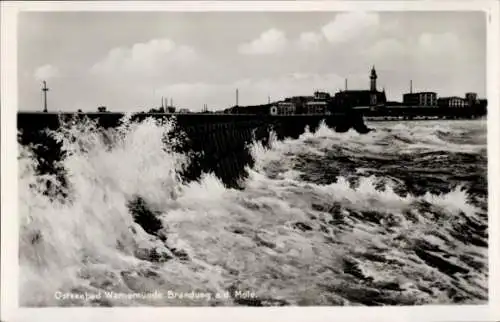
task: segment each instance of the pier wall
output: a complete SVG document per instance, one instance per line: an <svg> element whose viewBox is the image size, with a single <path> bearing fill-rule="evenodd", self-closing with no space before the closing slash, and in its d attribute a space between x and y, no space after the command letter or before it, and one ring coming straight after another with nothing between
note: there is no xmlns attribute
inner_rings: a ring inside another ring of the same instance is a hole
<svg viewBox="0 0 500 322"><path fill-rule="evenodd" d="M254 163L248 145L253 141L260 142L266 147L271 131L275 133L278 140L286 138L298 138L304 131L307 126L311 132L315 132L322 121L328 126L339 132L345 132L352 128L361 133L365 133L369 131L364 124L362 115L354 112L329 115L295 115L283 116L228 114L177 114L173 115L144 113L132 115L132 121L138 121L151 117L157 119L168 119L175 118L176 126L174 132L182 138L175 147L176 151L190 154L190 165L181 175L187 181L197 180L203 172L213 172L227 186L235 188L239 186L239 180L245 177L245 167ZM120 113L25 113L19 112L17 118L17 126L19 131L18 140L21 144L39 144L35 149L35 153L42 157L38 171L42 173L53 173L58 175L60 180L64 182L63 169L54 169L54 162L64 157L61 147L55 140L44 133L46 129L56 130L64 120L77 120L82 117L96 120L100 128L117 127L124 115Z"/></svg>

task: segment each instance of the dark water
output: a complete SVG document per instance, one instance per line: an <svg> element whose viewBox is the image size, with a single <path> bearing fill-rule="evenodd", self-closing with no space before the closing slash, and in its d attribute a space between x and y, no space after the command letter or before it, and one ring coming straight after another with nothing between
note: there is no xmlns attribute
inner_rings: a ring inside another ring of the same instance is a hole
<svg viewBox="0 0 500 322"><path fill-rule="evenodd" d="M270 150L254 143L252 150L256 161L242 190L226 189L214 175L207 174L198 182L183 184L177 174L187 159L164 148L162 142L168 128L146 121L114 132L112 149L96 131L80 127L67 128L58 135L69 155L61 164L68 174L70 202L49 198L40 191L46 180L56 181L52 176L36 176L33 168L37 161L28 147L21 147L19 156L21 229L20 252L21 304L33 306L64 305L391 305L482 303L487 302L487 188L486 121L389 122L369 124L378 131L364 135L354 132L336 133L323 126L314 134L306 133L296 140L272 141ZM133 216L136 212L146 213L159 229L146 231Z"/></svg>

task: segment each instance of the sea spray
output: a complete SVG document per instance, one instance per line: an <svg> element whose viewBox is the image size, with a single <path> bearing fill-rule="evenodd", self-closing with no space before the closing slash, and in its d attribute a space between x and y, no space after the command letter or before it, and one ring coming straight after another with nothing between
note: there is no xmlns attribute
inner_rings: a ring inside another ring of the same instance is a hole
<svg viewBox="0 0 500 322"><path fill-rule="evenodd" d="M189 158L169 147L170 125L149 120L138 123L128 123L117 130L96 131L90 126L68 126L59 131L58 138L68 153L61 162L67 174L71 200L48 198L39 182L55 178L36 173L37 158L27 146L19 148L20 269L20 304L33 306L56 305L155 305L391 305L437 303L482 303L487 300L487 215L484 205L485 164L482 158L484 141L470 142L465 155L457 154L455 146L443 144L485 127L477 123L459 122L437 127L431 123L387 124L364 136L351 131L339 135L322 124L315 133L307 132L298 138L280 141L272 134L267 145L254 141L250 148L255 161L241 190L226 188L214 174L206 173L197 181L186 183L178 176ZM420 183L417 179L432 169L424 164L440 161L442 181ZM137 222L137 213L155 217L159 222L152 231ZM55 292L96 295L89 297L57 298ZM169 292L181 294L208 294L212 296L168 297ZM456 176L457 166L460 171L475 172L477 177ZM97 298L103 292L114 292L123 296ZM478 161L458 165L455 158ZM394 133L407 136L405 140L393 140ZM402 165L399 170L390 166L391 162ZM142 296L160 293L164 296Z"/></svg>

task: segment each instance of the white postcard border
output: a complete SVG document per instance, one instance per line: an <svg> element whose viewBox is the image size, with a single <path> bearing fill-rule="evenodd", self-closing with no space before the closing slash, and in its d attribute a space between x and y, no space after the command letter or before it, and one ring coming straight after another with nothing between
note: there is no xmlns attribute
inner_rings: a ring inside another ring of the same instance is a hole
<svg viewBox="0 0 500 322"><path fill-rule="evenodd" d="M203 320L251 321L280 319L288 321L329 321L333 320L354 321L433 321L489 321L500 320L500 313L495 312L494 307L500 305L500 272L498 268L500 261L499 217L500 139L500 95L499 34L499 1L219 1L173 1L169 2L153 1L138 2L130 1L79 1L23 2L13 1L1 3L1 162L1 215L1 317L2 321L42 321L67 320L78 321L115 319L121 321L133 321L146 319L150 321L168 319L188 321ZM48 308L38 309L18 308L18 237L19 231L17 217L17 153L16 134L17 88L17 13L21 11L357 11L468 11L473 10L486 12L488 17L487 43L488 153L489 216L489 305L475 306L458 305L402 307L322 307L250 308L102 308Z"/></svg>

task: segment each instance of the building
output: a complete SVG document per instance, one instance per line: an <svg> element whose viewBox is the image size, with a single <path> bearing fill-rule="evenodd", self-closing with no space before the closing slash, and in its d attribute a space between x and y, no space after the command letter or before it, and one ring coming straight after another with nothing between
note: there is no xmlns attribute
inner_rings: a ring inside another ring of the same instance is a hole
<svg viewBox="0 0 500 322"><path fill-rule="evenodd" d="M433 92L420 92L420 106L431 107L437 107L437 93Z"/></svg>
<svg viewBox="0 0 500 322"><path fill-rule="evenodd" d="M330 99L331 98L329 93L325 92L315 91L313 96L314 100L321 100L325 101Z"/></svg>
<svg viewBox="0 0 500 322"><path fill-rule="evenodd" d="M327 110L327 102L325 101L311 101L306 103L306 107L304 110L304 114L325 114Z"/></svg>
<svg viewBox="0 0 500 322"><path fill-rule="evenodd" d="M235 106L228 108L224 110L224 114L258 114L260 115L273 113L272 107L275 106L277 110L277 105L278 104L274 103L272 104L251 105L249 106ZM277 111L276 109L276 113L277 115Z"/></svg>
<svg viewBox="0 0 500 322"><path fill-rule="evenodd" d="M465 98L466 104L470 107L477 105L479 102L477 93L469 92L465 94Z"/></svg>
<svg viewBox="0 0 500 322"><path fill-rule="evenodd" d="M347 90L341 91L336 93L334 97L334 106L337 108L344 108L367 107L371 107L379 105L383 105L387 102L385 91L386 90L380 91L377 90L377 74L374 66L371 70L369 78L370 80L370 90Z"/></svg>
<svg viewBox="0 0 500 322"><path fill-rule="evenodd" d="M403 104L407 106L416 106L420 105L420 97L419 93L405 93L407 94L403 94Z"/></svg>
<svg viewBox="0 0 500 322"><path fill-rule="evenodd" d="M466 99L460 97L454 96L450 97L443 97L438 99L436 104L440 107L445 107L462 108L466 106Z"/></svg>
<svg viewBox="0 0 500 322"><path fill-rule="evenodd" d="M314 101L314 96L295 96L293 97L289 97L284 99L284 102L291 103L294 105L294 113L297 114L302 114L306 113L307 108L306 104L311 101Z"/></svg>
<svg viewBox="0 0 500 322"><path fill-rule="evenodd" d="M488 103L486 99L478 99L478 101L476 107L477 107L479 111L484 111L484 114L486 114L487 108Z"/></svg>
<svg viewBox="0 0 500 322"><path fill-rule="evenodd" d="M157 109L153 108L148 111L147 113L163 113L161 114L165 113L165 111L164 107L160 107Z"/></svg>
<svg viewBox="0 0 500 322"><path fill-rule="evenodd" d="M292 115L296 113L296 104L293 102L279 102L277 106L277 114L280 115Z"/></svg>
<svg viewBox="0 0 500 322"><path fill-rule="evenodd" d="M336 106L341 107L355 107L364 106L362 107L381 105L385 104L386 100L385 92L374 92L367 90L349 90L336 93L334 98Z"/></svg>
<svg viewBox="0 0 500 322"><path fill-rule="evenodd" d="M407 106L423 106L428 107L432 106L436 107L437 105L437 94L434 92L419 92L415 93L409 93L403 94L403 104Z"/></svg>

